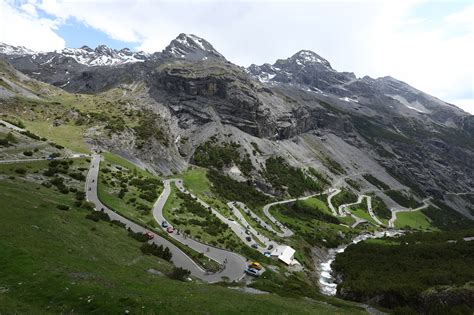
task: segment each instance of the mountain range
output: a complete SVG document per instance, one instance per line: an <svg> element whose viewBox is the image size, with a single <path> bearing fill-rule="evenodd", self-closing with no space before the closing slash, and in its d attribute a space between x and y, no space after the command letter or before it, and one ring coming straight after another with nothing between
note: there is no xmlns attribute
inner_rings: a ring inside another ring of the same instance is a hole
<svg viewBox="0 0 474 315"><path fill-rule="evenodd" d="M471 198L464 193L474 191L474 117L455 106L389 76L375 79L367 76L360 78L349 72L337 72L325 58L312 51L302 50L288 58L276 60L273 64L253 65L246 68L231 63L206 40L192 34L181 34L161 52L150 53L134 52L126 48L117 50L101 45L94 49L87 47L50 52L36 52L26 48L0 44L0 57L6 61L1 73L0 100L6 103L19 98L44 98L64 92L77 95L93 95L106 100L124 114L140 112L140 125L146 125L148 129L145 133L136 126L120 125L123 117L103 117L97 120L89 114L82 116L80 109L69 109L60 116L25 117L25 119L45 119L55 126L66 125L72 121L84 127L84 136L90 146L114 152L157 173L168 175L181 171L195 162L195 149L214 139L221 143L239 143L240 154L249 157L252 170L245 174L229 168L225 173L240 181L248 181L263 192L274 195L280 193L263 175L267 158L279 156L294 167L313 167L335 182L346 185L348 178L359 181L363 191L374 191L393 209L401 206L363 176L370 174L387 185L387 189L402 191L419 200L430 197L440 201L449 212L455 211L472 220L474 213Z"/></svg>

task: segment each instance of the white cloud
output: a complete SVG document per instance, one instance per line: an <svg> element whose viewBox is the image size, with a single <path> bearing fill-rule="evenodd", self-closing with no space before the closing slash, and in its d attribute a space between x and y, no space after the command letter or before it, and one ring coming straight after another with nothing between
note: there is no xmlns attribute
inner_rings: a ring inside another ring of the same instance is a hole
<svg viewBox="0 0 474 315"><path fill-rule="evenodd" d="M27 3L23 4L21 12L14 7L11 1L0 0L0 21L1 25L0 32L0 42L7 43L13 45L24 46L31 49L42 51L46 51L63 48L66 42L54 32L57 23L53 20L39 18L35 15L36 9Z"/></svg>
<svg viewBox="0 0 474 315"><path fill-rule="evenodd" d="M54 32L56 25L55 21L51 20L38 18L35 14L36 10L29 4L24 4L21 11L14 8L12 2L8 1L0 0L0 21L1 25L0 32L0 41L11 45L24 46L34 50L45 51L64 48L65 41Z"/></svg>

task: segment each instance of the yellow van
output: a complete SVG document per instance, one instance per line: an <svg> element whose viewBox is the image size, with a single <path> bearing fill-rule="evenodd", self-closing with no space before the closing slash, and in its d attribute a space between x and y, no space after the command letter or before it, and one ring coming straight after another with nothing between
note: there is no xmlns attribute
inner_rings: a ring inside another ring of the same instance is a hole
<svg viewBox="0 0 474 315"><path fill-rule="evenodd" d="M260 270L262 269L262 265L260 263L256 262L250 262L252 263L248 266L251 268L255 269Z"/></svg>

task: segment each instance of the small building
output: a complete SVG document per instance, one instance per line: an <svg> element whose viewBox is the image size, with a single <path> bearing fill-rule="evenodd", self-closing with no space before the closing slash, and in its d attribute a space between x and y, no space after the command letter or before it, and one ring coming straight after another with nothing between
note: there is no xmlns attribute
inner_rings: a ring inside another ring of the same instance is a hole
<svg viewBox="0 0 474 315"><path fill-rule="evenodd" d="M279 260L283 261L285 264L290 265L292 264L294 259L295 249L291 248L290 246L282 245L276 247L271 254L272 256L276 256Z"/></svg>

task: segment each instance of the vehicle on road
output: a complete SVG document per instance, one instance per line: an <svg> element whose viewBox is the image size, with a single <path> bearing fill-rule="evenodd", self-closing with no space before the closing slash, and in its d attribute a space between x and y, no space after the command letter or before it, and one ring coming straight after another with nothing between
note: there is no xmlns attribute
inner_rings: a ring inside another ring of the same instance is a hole
<svg viewBox="0 0 474 315"><path fill-rule="evenodd" d="M148 231L149 232L145 232L144 234L147 239L150 240L154 238L154 234Z"/></svg>
<svg viewBox="0 0 474 315"><path fill-rule="evenodd" d="M258 249L258 245L255 243L251 245L252 248L257 249Z"/></svg>
<svg viewBox="0 0 474 315"><path fill-rule="evenodd" d="M161 225L163 228L167 228L168 226L168 225L167 221L162 221Z"/></svg>
<svg viewBox="0 0 474 315"><path fill-rule="evenodd" d="M249 268L256 269L256 270L260 270L262 269L262 265L258 262L254 262L256 261L252 262L249 264Z"/></svg>
<svg viewBox="0 0 474 315"><path fill-rule="evenodd" d="M271 244L268 246L268 250L272 250L274 246Z"/></svg>
<svg viewBox="0 0 474 315"><path fill-rule="evenodd" d="M173 227L169 226L167 228L167 232L169 233L173 233L174 231Z"/></svg>
<svg viewBox="0 0 474 315"><path fill-rule="evenodd" d="M91 191L91 187L90 186L88 190Z"/></svg>
<svg viewBox="0 0 474 315"><path fill-rule="evenodd" d="M256 277L260 276L260 274L258 270L251 268L249 268L245 270L245 274L246 273L249 275Z"/></svg>
<svg viewBox="0 0 474 315"><path fill-rule="evenodd" d="M264 256L267 257L271 257L271 252L267 251L265 253L264 251Z"/></svg>
<svg viewBox="0 0 474 315"><path fill-rule="evenodd" d="M249 243L251 241L251 237L249 236L247 236L246 239Z"/></svg>

